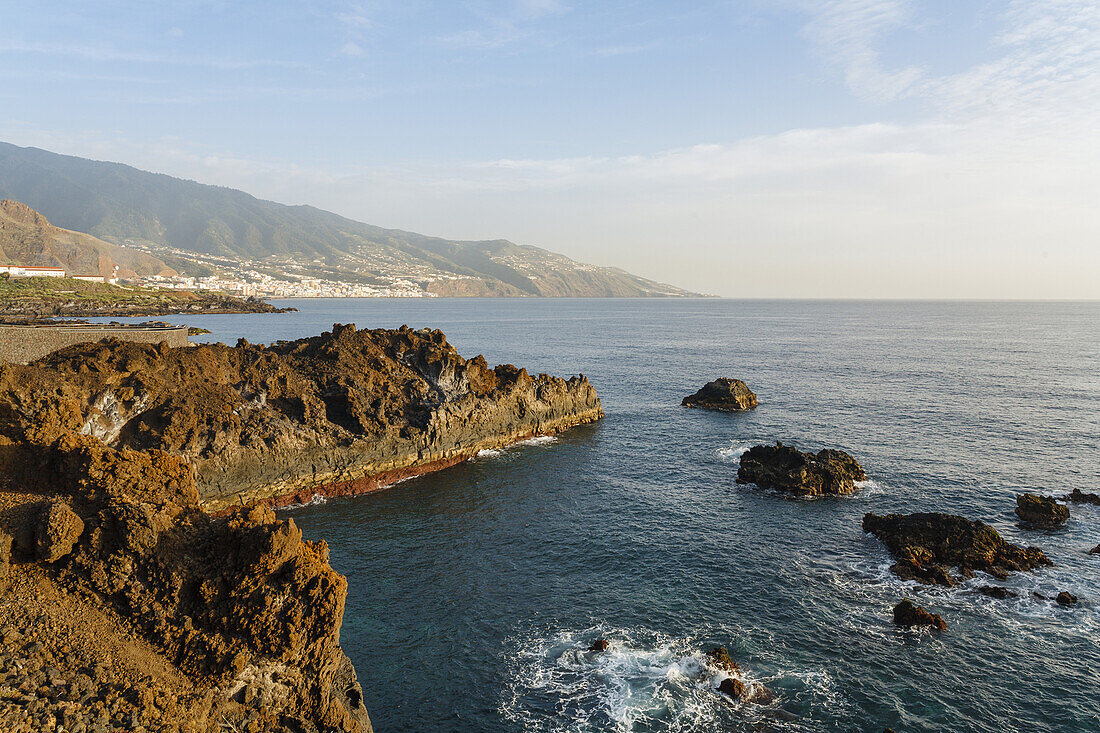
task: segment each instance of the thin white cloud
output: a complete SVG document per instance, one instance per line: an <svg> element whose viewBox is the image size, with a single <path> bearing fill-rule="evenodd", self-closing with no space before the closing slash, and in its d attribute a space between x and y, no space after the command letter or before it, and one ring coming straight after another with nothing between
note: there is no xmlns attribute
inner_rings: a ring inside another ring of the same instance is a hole
<svg viewBox="0 0 1100 733"><path fill-rule="evenodd" d="M366 54L364 50L359 44L351 41L348 41L339 48L338 53L343 56L352 57L360 57Z"/></svg>

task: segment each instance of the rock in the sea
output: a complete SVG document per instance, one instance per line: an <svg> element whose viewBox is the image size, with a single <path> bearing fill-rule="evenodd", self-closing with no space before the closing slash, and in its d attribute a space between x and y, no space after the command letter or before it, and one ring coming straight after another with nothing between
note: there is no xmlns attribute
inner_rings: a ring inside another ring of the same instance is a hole
<svg viewBox="0 0 1100 733"><path fill-rule="evenodd" d="M1077 503L1087 503L1096 505L1100 505L1100 494L1083 492L1079 489L1073 489L1071 493L1065 496L1064 499L1070 502Z"/></svg>
<svg viewBox="0 0 1100 733"><path fill-rule="evenodd" d="M1055 598L1056 602L1061 605L1072 605L1078 603L1078 598L1066 591L1060 591Z"/></svg>
<svg viewBox="0 0 1100 733"><path fill-rule="evenodd" d="M737 479L737 483L753 483L762 488L773 489L797 496L840 495L852 493L855 489L855 482L866 480L866 475L856 459L846 452L833 449L825 449L816 453L802 452L793 447L777 442L775 446L757 445L742 454Z"/></svg>
<svg viewBox="0 0 1100 733"><path fill-rule="evenodd" d="M735 699L741 700L745 696L746 688L743 682L736 678L732 677L727 677L721 681L718 688L719 692L726 694Z"/></svg>
<svg viewBox="0 0 1100 733"><path fill-rule="evenodd" d="M1056 502L1054 498L1025 493L1017 496L1017 505L1014 511L1022 521L1035 527L1042 528L1055 528L1061 526L1070 517L1068 508Z"/></svg>
<svg viewBox="0 0 1100 733"><path fill-rule="evenodd" d="M999 599L1005 599L1011 597L1016 597L1016 593L1011 591L1006 588L999 586L984 585L979 588L979 592L988 596Z"/></svg>
<svg viewBox="0 0 1100 733"><path fill-rule="evenodd" d="M592 652L604 652L608 650L610 645L608 640L604 639L599 639L595 641L588 647L587 651Z"/></svg>
<svg viewBox="0 0 1100 733"><path fill-rule="evenodd" d="M39 518L35 539L36 554L38 559L48 563L52 563L69 554L84 529L84 523L66 502L58 500L49 503L43 510Z"/></svg>
<svg viewBox="0 0 1100 733"><path fill-rule="evenodd" d="M922 607L918 606L908 599L904 599L894 607L893 620L896 625L908 627L917 626L929 626L941 630L946 630L947 626L941 616L929 612Z"/></svg>
<svg viewBox="0 0 1100 733"><path fill-rule="evenodd" d="M1005 541L992 526L955 515L932 513L874 515L868 512L862 521L863 530L872 534L884 543L898 562L890 568L900 577L928 584L953 585L957 582L948 572L948 567L957 567L964 576L970 576L975 571L983 571L1001 579L1013 571L1025 571L1053 564L1038 547L1022 548Z"/></svg>
<svg viewBox="0 0 1100 733"><path fill-rule="evenodd" d="M1099 544L1091 550L1090 549L1089 554L1100 554L1100 544Z"/></svg>
<svg viewBox="0 0 1100 733"><path fill-rule="evenodd" d="M706 655L708 664L713 667L719 670L729 672L739 672L739 667L732 659L728 651L725 647L719 646L708 651Z"/></svg>
<svg viewBox="0 0 1100 733"><path fill-rule="evenodd" d="M751 391L743 381L729 378L721 378L708 383L694 394L684 398L681 402L683 406L700 408L719 411L741 411L756 407L758 403L756 395Z"/></svg>

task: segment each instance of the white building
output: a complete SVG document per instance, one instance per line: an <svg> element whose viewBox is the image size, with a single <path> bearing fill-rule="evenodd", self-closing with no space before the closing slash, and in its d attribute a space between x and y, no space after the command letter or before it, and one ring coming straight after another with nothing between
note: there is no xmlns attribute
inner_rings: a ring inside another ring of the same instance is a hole
<svg viewBox="0 0 1100 733"><path fill-rule="evenodd" d="M8 265L0 266L0 273L6 272L12 277L54 277L63 278L67 275L63 268L55 267L39 267Z"/></svg>

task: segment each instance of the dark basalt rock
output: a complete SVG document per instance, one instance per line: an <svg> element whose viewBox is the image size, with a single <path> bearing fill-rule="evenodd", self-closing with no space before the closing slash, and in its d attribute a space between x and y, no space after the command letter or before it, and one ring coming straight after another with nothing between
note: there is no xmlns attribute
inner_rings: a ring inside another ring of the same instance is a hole
<svg viewBox="0 0 1100 733"><path fill-rule="evenodd" d="M1089 554L1100 554L1100 544L1099 544L1091 550L1090 549Z"/></svg>
<svg viewBox="0 0 1100 733"><path fill-rule="evenodd" d="M893 621L896 625L908 627L917 626L930 626L942 631L948 627L940 615L929 612L922 607L916 605L908 599L903 599L894 609Z"/></svg>
<svg viewBox="0 0 1100 733"><path fill-rule="evenodd" d="M719 692L724 693L735 699L742 699L745 695L746 689L744 684L737 678L729 677L722 680L718 688Z"/></svg>
<svg viewBox="0 0 1100 733"><path fill-rule="evenodd" d="M1025 493L1017 496L1017 505L1014 511L1022 521L1037 528L1045 528L1050 529L1059 527L1070 517L1068 508L1056 502L1054 498Z"/></svg>
<svg viewBox="0 0 1100 733"><path fill-rule="evenodd" d="M1036 547L1022 548L1005 541L993 526L950 514L930 513L876 515L868 512L863 519L863 530L874 535L885 544L897 561L890 569L901 578L923 583L950 586L958 582L948 572L948 567L956 567L968 578L974 571L984 571L998 578L1006 578L1009 572L1030 570L1054 564Z"/></svg>
<svg viewBox="0 0 1100 733"><path fill-rule="evenodd" d="M738 700L760 704L767 704L774 700L774 693L763 685L751 683L747 684L741 679L741 672L739 666L733 661L726 648L721 646L710 649L706 654L707 665L720 671L730 673L730 677L723 679L719 685L718 691Z"/></svg>
<svg viewBox="0 0 1100 733"><path fill-rule="evenodd" d="M799 496L834 495L851 494L855 489L855 482L866 480L866 475L856 459L846 452L833 449L825 449L816 453L802 452L793 447L777 442L775 446L757 445L742 454L737 479L738 483L753 483L762 488L773 489Z"/></svg>
<svg viewBox="0 0 1100 733"><path fill-rule="evenodd" d="M683 406L700 408L719 411L740 411L756 407L758 403L756 395L751 391L743 381L729 378L720 378L707 384L693 395L684 398L681 402Z"/></svg>
<svg viewBox="0 0 1100 733"><path fill-rule="evenodd" d="M1078 598L1066 591L1060 591L1055 598L1056 602L1061 605L1073 605L1078 602Z"/></svg>
<svg viewBox="0 0 1100 733"><path fill-rule="evenodd" d="M1100 494L1083 492L1079 489L1074 489L1071 493L1065 496L1064 500L1075 503L1087 503L1096 505L1100 505Z"/></svg>
<svg viewBox="0 0 1100 733"><path fill-rule="evenodd" d="M988 596L999 599L1004 599L1012 597L1016 597L1017 594L1001 586L992 586L987 585L979 587L979 592Z"/></svg>
<svg viewBox="0 0 1100 733"><path fill-rule="evenodd" d="M591 644L586 651L593 652L606 652L609 648L609 641L605 639L598 639Z"/></svg>

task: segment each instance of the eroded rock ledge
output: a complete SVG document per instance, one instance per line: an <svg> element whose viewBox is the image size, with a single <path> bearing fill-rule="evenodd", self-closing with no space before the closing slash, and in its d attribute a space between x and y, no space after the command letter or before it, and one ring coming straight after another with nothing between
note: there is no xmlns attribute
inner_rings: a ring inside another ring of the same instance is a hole
<svg viewBox="0 0 1100 733"><path fill-rule="evenodd" d="M109 342L71 347L25 367L0 366L0 428L13 439L46 444L72 432L90 435L115 448L160 449L182 457L193 468L200 502L209 511L260 501L277 505L307 499L315 493L341 495L366 492L400 478L464 461L479 452L599 419L604 414L593 386L582 376L564 379L505 365L490 369L482 357L464 360L438 330L356 330L353 325L335 325L331 333L267 347L240 342L236 347L205 345L181 349Z"/></svg>
<svg viewBox="0 0 1100 733"><path fill-rule="evenodd" d="M292 520L278 520L269 506L302 494L368 491L391 477L448 465L490 448L598 419L603 415L595 391L583 376L567 380L461 358L438 331L366 330L336 326L332 333L269 347L208 345L182 349L114 342L75 346L26 366L0 364L0 635L13 651L0 657L0 726L13 730L84 725L86 729L235 730L363 733L371 729L356 673L338 645L347 583L329 564L326 544L305 540Z"/></svg>

